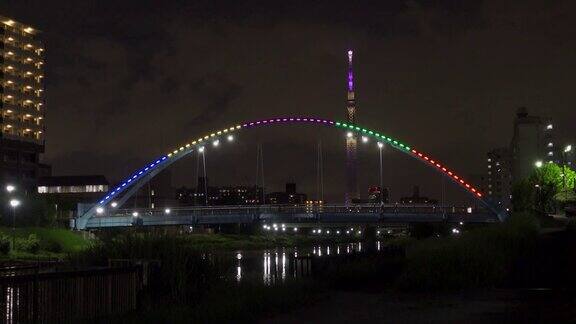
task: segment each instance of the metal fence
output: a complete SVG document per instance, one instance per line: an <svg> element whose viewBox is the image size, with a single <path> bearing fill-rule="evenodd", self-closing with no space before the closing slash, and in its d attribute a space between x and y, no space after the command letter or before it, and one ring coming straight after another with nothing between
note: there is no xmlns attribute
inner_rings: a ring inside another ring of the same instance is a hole
<svg viewBox="0 0 576 324"><path fill-rule="evenodd" d="M80 319L91 319L123 313L137 309L137 294L142 287L141 267L134 266L121 268L103 268L84 270L49 272L42 272L41 268L23 267L16 267L0 270L0 323L24 323L73 322Z"/></svg>

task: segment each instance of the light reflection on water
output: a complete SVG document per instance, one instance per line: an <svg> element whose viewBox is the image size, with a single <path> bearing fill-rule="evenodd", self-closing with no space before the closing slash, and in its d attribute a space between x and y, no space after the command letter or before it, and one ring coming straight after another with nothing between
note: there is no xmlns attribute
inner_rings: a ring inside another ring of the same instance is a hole
<svg viewBox="0 0 576 324"><path fill-rule="evenodd" d="M260 277L263 283L267 285L273 284L277 282L283 282L287 279L292 278L305 277L311 275L311 262L312 258L334 257L343 254L362 253L365 249L365 243L358 242L356 243L349 243L326 245L317 245L306 248L279 248L260 251L251 251L237 252L236 256L237 262L232 272L232 278L239 282ZM375 251L382 251L382 243L379 241L375 242Z"/></svg>

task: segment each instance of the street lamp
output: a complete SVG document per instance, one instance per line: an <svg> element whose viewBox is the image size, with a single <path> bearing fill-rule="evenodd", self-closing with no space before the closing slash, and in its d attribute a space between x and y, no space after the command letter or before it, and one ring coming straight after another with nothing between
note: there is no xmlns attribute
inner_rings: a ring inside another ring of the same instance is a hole
<svg viewBox="0 0 576 324"><path fill-rule="evenodd" d="M11 193L16 190L16 187L14 185L8 184L6 187L6 191L9 193Z"/></svg>
<svg viewBox="0 0 576 324"><path fill-rule="evenodd" d="M16 210L16 206L17 208L20 204L20 201L17 199L11 199L10 201L10 205L12 208L12 250L16 249L15 248L15 228Z"/></svg>
<svg viewBox="0 0 576 324"><path fill-rule="evenodd" d="M201 147L200 147L198 151L202 154L204 181L204 192L205 202L205 206L208 206L208 201L209 203L208 196L207 177L206 170L206 166L205 147L203 146ZM217 142L214 142L216 147L218 145Z"/></svg>
<svg viewBox="0 0 576 324"><path fill-rule="evenodd" d="M377 145L379 149L379 158L380 178L380 200L381 206L383 203L383 167L382 150L384 146L385 145L381 142L378 142Z"/></svg>
<svg viewBox="0 0 576 324"><path fill-rule="evenodd" d="M562 156L562 170L563 184L563 188L565 199L567 198L566 178L566 169L567 153L571 152L572 148L572 145L568 145L564 148Z"/></svg>
<svg viewBox="0 0 576 324"><path fill-rule="evenodd" d="M535 164L535 165L537 168L541 168L543 166L543 162L539 160L540 161L536 161Z"/></svg>

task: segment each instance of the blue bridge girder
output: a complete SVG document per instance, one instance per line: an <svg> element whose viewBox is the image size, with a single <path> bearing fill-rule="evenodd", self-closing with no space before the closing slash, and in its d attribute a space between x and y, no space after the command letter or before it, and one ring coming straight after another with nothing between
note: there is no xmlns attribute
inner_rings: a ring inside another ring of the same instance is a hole
<svg viewBox="0 0 576 324"><path fill-rule="evenodd" d="M300 227L311 227L320 224L327 226L335 226L353 224L400 224L424 222L447 223L493 223L498 222L498 217L489 211L483 210L471 210L467 207L456 207L389 205L380 206L370 205L355 205L351 206L335 205L316 206L302 205L261 205L257 206L188 207L166 210L162 208L148 209L129 209L115 210L111 213L99 215L90 219L86 225L86 229L92 229L137 226L163 226L186 225L192 226L209 225L242 224L259 224L282 223L296 225Z"/></svg>

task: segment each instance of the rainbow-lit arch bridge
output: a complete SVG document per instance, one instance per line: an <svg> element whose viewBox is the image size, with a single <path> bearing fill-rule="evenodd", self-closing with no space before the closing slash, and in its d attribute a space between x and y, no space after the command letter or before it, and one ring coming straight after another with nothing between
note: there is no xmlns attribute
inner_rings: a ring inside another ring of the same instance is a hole
<svg viewBox="0 0 576 324"><path fill-rule="evenodd" d="M331 127L355 132L363 136L370 137L387 144L405 154L410 155L454 182L461 187L481 204L494 216L501 221L506 218L506 213L496 208L486 201L480 190L475 187L452 170L435 159L409 145L376 131L359 126L317 117L277 117L260 120L240 123L210 133L189 142L168 153L153 160L132 174L102 197L97 203L86 210L79 208L77 217L71 225L75 228L81 230L100 227L98 219L107 215L107 210L118 209L146 183L155 176L173 163L204 146L209 141L213 141L228 136L246 129L268 126L298 124L305 124L317 126Z"/></svg>

